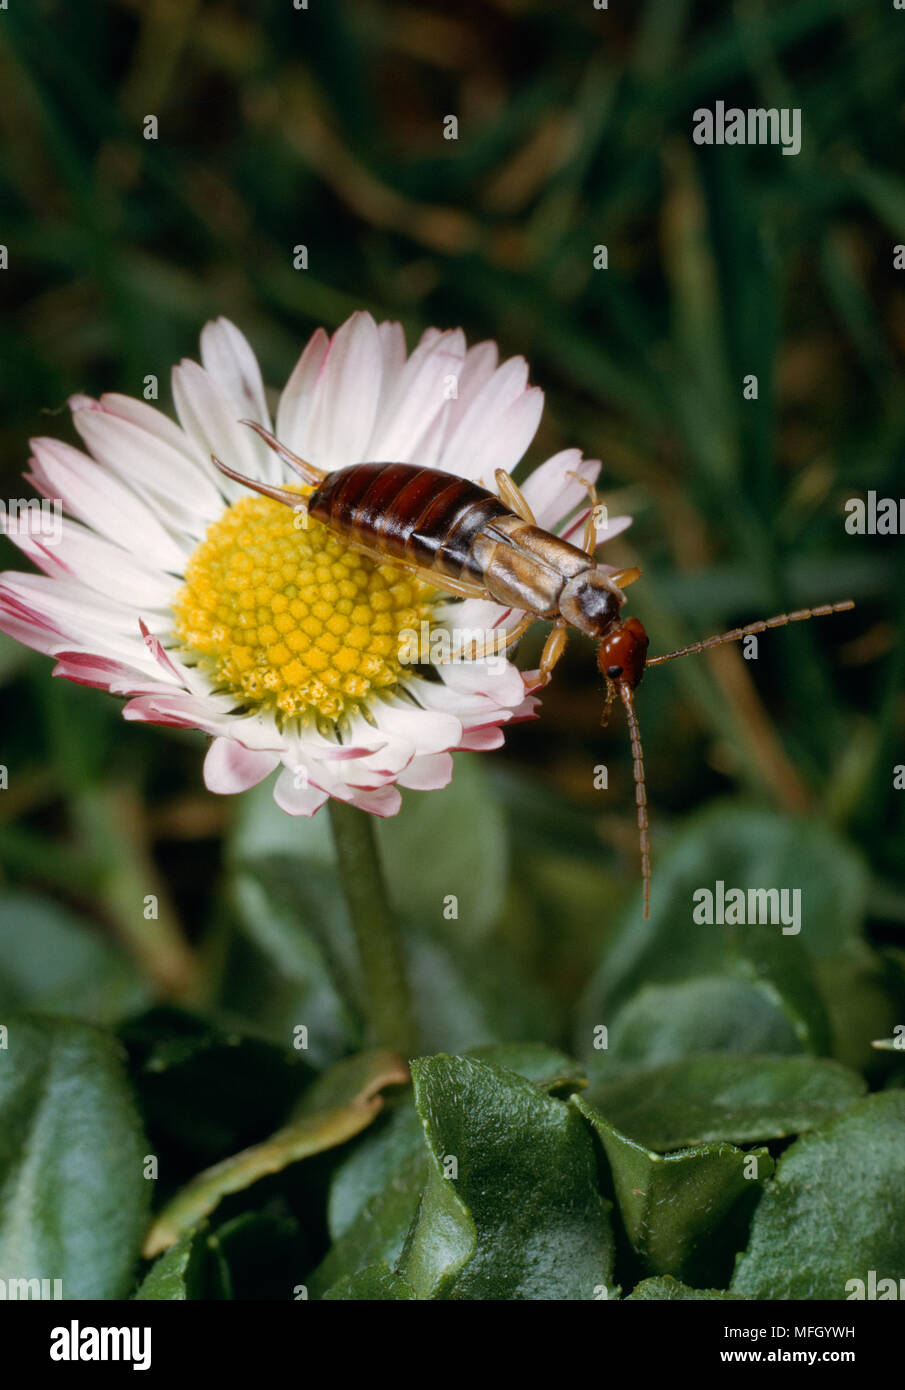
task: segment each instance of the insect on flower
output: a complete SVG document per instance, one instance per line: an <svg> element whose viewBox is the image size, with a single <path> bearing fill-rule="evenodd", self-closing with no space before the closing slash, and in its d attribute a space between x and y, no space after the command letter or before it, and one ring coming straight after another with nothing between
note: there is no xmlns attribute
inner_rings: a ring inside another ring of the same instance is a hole
<svg viewBox="0 0 905 1390"><path fill-rule="evenodd" d="M244 420L311 489L303 499L297 491L244 477L212 454L212 460L225 476L318 521L350 547L377 561L411 571L419 580L456 596L489 600L524 614L505 634L506 647L516 642L538 618L554 623L542 651L537 689L547 684L566 646L568 629L573 627L598 642L597 665L607 684L603 723L616 696L622 701L630 731L642 865L644 917L649 918L650 856L642 745L633 697L646 668L783 625L850 609L851 599L783 614L720 634L664 655L647 657L649 638L638 618L621 619L625 588L642 576L638 568L615 570L595 563L597 494L593 482L585 483L591 499L581 548L539 527L521 490L504 469L495 470L498 496L473 481L409 462L358 462L328 473L294 454L258 422ZM493 638L487 647L473 646L469 658L479 660L496 646Z"/></svg>

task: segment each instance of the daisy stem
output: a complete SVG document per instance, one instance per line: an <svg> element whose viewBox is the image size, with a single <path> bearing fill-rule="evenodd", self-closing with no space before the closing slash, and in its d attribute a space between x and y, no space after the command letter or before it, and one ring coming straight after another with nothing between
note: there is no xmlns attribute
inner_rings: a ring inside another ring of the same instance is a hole
<svg viewBox="0 0 905 1390"><path fill-rule="evenodd" d="M378 850L373 817L368 813L331 798L328 804L340 875L357 943L364 988L364 1006L374 1043L397 1050L408 1058L416 1054L415 1031L411 993L406 971L402 942L389 898Z"/></svg>

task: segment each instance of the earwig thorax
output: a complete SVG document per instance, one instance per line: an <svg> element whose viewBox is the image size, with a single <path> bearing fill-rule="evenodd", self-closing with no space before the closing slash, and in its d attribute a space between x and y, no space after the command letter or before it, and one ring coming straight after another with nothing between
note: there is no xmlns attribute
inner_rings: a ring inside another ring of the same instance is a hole
<svg viewBox="0 0 905 1390"><path fill-rule="evenodd" d="M605 571L599 568L590 568L570 579L563 588L559 600L559 610L562 616L570 625L594 638L602 638L611 630L625 601L625 595Z"/></svg>

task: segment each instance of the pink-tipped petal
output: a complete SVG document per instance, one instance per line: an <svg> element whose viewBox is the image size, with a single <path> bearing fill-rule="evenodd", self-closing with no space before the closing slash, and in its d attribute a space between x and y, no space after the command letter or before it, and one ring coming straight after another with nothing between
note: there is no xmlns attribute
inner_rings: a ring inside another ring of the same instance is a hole
<svg viewBox="0 0 905 1390"><path fill-rule="evenodd" d="M205 785L209 791L222 795L230 795L239 793L257 785L273 772L280 762L280 753L250 750L226 737L214 738L205 758L203 773Z"/></svg>
<svg viewBox="0 0 905 1390"><path fill-rule="evenodd" d="M446 786L452 779L454 768L453 760L450 753L444 752L416 757L411 763L397 778L398 785L411 790L435 790Z"/></svg>
<svg viewBox="0 0 905 1390"><path fill-rule="evenodd" d="M292 768L286 767L277 779L274 789L274 800L279 807L289 815L310 817L328 800L328 793L315 784L308 782L305 767Z"/></svg>

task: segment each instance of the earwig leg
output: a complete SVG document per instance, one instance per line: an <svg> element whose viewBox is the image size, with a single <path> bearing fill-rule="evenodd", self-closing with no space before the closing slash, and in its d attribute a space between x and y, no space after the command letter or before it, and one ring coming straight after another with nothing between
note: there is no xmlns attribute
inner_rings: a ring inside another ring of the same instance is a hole
<svg viewBox="0 0 905 1390"><path fill-rule="evenodd" d="M590 502L590 507L586 519L582 547L589 556L593 556L596 546L596 537L597 529L595 513L598 502L598 496L596 487L594 483L573 471L568 471L566 475L581 483L588 491Z"/></svg>
<svg viewBox="0 0 905 1390"><path fill-rule="evenodd" d="M269 431L257 422L249 419L242 419L241 423L254 430L274 452L308 483L316 485L323 481L327 473L294 454Z"/></svg>
<svg viewBox="0 0 905 1390"><path fill-rule="evenodd" d="M484 643L473 643L468 651L463 655L467 661L479 661L485 659L488 654L501 655L520 639L537 618L536 614L528 613L510 629L500 628L494 630L494 636ZM438 664L448 664L447 660Z"/></svg>
<svg viewBox="0 0 905 1390"><path fill-rule="evenodd" d="M566 648L568 637L567 624L562 620L558 620L547 638L541 655L539 671L541 676L537 686L547 686L552 676L553 670Z"/></svg>
<svg viewBox="0 0 905 1390"><path fill-rule="evenodd" d="M641 576L642 572L637 566L612 573L609 577L612 582L622 589L637 581Z"/></svg>
<svg viewBox="0 0 905 1390"><path fill-rule="evenodd" d="M530 525L537 525L536 521L530 507L521 490L508 473L498 468L495 472L495 478L499 495L501 499L513 512Z"/></svg>
<svg viewBox="0 0 905 1390"><path fill-rule="evenodd" d="M307 511L307 498L301 494L277 486L264 483L249 478L237 472L225 464L215 455L211 453L211 459L220 472L234 481L272 499L285 504L297 511Z"/></svg>

